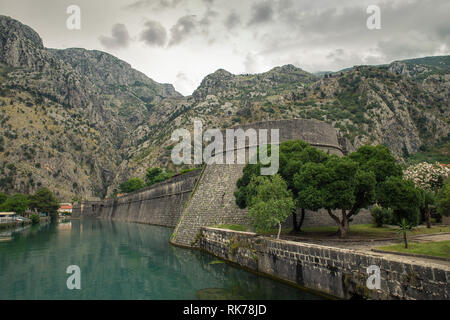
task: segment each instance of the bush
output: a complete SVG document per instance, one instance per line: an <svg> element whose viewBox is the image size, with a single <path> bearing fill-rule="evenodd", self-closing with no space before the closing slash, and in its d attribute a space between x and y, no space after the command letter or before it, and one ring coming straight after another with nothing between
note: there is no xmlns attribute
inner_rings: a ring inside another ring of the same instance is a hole
<svg viewBox="0 0 450 320"><path fill-rule="evenodd" d="M444 186L440 191L437 196L437 210L438 214L446 216L450 216L450 180L446 182Z"/></svg>
<svg viewBox="0 0 450 320"><path fill-rule="evenodd" d="M30 217L31 221L33 225L40 223L40 216L37 214L32 214Z"/></svg>
<svg viewBox="0 0 450 320"><path fill-rule="evenodd" d="M381 227L385 224L389 224L391 222L392 218L392 210L388 209L389 208L384 208L378 205L374 205L370 211L373 218L374 222L377 227Z"/></svg>

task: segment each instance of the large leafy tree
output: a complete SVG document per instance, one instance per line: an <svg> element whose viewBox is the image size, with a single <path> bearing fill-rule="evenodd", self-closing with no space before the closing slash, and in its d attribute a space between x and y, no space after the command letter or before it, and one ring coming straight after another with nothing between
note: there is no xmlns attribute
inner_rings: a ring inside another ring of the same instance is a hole
<svg viewBox="0 0 450 320"><path fill-rule="evenodd" d="M328 158L330 156L321 150L311 146L305 142L300 140L293 141L289 141L285 142L280 145L280 174L287 183L288 187L292 192L294 199L296 199L299 191L294 182L294 175L299 172L304 164L309 162L318 163L324 163ZM294 209L292 214L294 231L297 232L301 231L301 227L304 221L306 208L296 201L296 206ZM298 222L297 209L301 209L301 216Z"/></svg>
<svg viewBox="0 0 450 320"><path fill-rule="evenodd" d="M22 215L25 213L29 206L30 201L28 196L24 194L15 194L6 199L6 201L2 204L0 206L0 211L12 211L20 215Z"/></svg>
<svg viewBox="0 0 450 320"><path fill-rule="evenodd" d="M392 155L387 147L379 145L377 146L363 146L359 148L356 152L350 154L349 157L351 160L355 161L359 164L361 169L366 171L370 171L374 173L377 183L379 184L383 182L389 177L394 176L398 177L402 177L403 174L401 166L398 162Z"/></svg>
<svg viewBox="0 0 450 320"><path fill-rule="evenodd" d="M294 207L294 203L291 191L287 189L287 184L280 175L275 175L271 177L263 176L257 176L253 177L250 183L250 187L254 192L249 200L249 214L252 219L256 229L262 231L267 231L276 226L278 226L278 233L277 238L279 238L281 231L281 225L290 215Z"/></svg>
<svg viewBox="0 0 450 320"><path fill-rule="evenodd" d="M30 208L39 211L37 212L47 213L53 218L57 216L57 211L59 207L59 202L53 193L49 189L45 188L40 188L34 195L30 196Z"/></svg>
<svg viewBox="0 0 450 320"><path fill-rule="evenodd" d="M145 186L144 181L138 178L132 178L120 184L119 187L120 192L125 193L130 193L144 188Z"/></svg>
<svg viewBox="0 0 450 320"><path fill-rule="evenodd" d="M302 165L309 162L322 163L328 159L328 155L324 152L316 148L301 140L294 140L290 141L286 141L280 144L279 153L280 151L279 173L286 182L289 190L292 192L294 199L297 198L297 193L298 191L293 180L295 174L301 169ZM235 195L237 205L241 208L247 208L250 197L254 194L254 189L249 185L252 178L260 175L261 167L261 163L256 164L247 164L243 170L243 176L238 180ZM300 206L296 203L292 213L294 230L299 232L305 216L305 208ZM302 212L300 220L298 222L297 212L297 207Z"/></svg>
<svg viewBox="0 0 450 320"><path fill-rule="evenodd" d="M351 218L358 213L361 208L365 208L375 202L375 191L376 181L375 174L371 171L366 171L360 168L359 163L347 157L340 158L333 155L325 163L315 163L311 162L304 164L299 172L294 175L294 183L298 191L297 201L300 206L315 211L324 208L336 223L338 227L338 233L340 237L345 237L348 231ZM336 214L336 210L341 211L341 218Z"/></svg>
<svg viewBox="0 0 450 320"><path fill-rule="evenodd" d="M392 176L386 179L386 181L381 184L377 196L379 201L382 206L391 208L393 211L394 222L398 224L404 219L411 225L414 226L418 225L420 214L419 208L424 205L424 195L420 189L416 188L413 182L399 177Z"/></svg>

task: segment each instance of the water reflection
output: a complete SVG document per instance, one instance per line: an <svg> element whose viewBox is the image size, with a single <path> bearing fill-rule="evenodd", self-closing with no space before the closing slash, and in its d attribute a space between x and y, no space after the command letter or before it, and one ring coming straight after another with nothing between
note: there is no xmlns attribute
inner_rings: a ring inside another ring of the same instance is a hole
<svg viewBox="0 0 450 320"><path fill-rule="evenodd" d="M210 264L217 259L199 251L182 249L171 246L168 242L172 230L166 228L144 225L123 223L101 220L85 220L41 226L33 226L20 232L11 233L12 241L0 243L0 299L317 299L313 295L283 284L233 267L227 264ZM67 275L66 268L70 265L78 265L81 270L81 290L68 290L66 286Z"/></svg>

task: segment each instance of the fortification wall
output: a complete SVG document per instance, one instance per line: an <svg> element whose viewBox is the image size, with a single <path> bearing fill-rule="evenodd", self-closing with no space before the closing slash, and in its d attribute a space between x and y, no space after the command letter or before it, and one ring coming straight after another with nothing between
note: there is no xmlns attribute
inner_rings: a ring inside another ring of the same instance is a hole
<svg viewBox="0 0 450 320"><path fill-rule="evenodd" d="M201 178L171 238L173 244L189 247L198 245L197 241L201 226L214 226L220 224L239 224L248 226L249 222L246 211L237 207L234 196L237 180L242 176L242 172L245 165L239 164L207 165L203 170ZM279 129L280 143L289 140L303 140L320 149L341 156L353 151L351 144L341 138L333 127L327 123L315 120L296 119L294 120L283 120L255 123L250 125L236 127L245 130L252 128L256 130L267 129ZM325 211L310 213L305 219L305 226L336 225ZM370 215L366 212L361 212L357 217L358 223L363 223L371 221ZM290 218L285 224L290 224Z"/></svg>
<svg viewBox="0 0 450 320"><path fill-rule="evenodd" d="M200 174L200 169L178 176L166 181L147 188L116 199L105 200L98 202L86 202L73 208L73 215L75 218L80 217L91 217L109 219L120 221L144 223L169 227L175 227L178 221L186 203Z"/></svg>

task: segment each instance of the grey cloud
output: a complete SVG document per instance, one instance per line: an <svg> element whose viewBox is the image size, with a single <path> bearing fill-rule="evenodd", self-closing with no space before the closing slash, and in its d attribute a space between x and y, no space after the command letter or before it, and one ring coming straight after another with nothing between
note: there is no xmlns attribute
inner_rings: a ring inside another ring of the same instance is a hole
<svg viewBox="0 0 450 320"><path fill-rule="evenodd" d="M415 31L411 31L403 37L394 37L381 40L377 42L377 49L389 60L395 60L418 57L438 53L443 43L443 42L427 34ZM447 42L447 48L450 49L450 47Z"/></svg>
<svg viewBox="0 0 450 320"><path fill-rule="evenodd" d="M140 40L150 46L163 46L166 44L167 38L167 32L165 28L159 22L155 21L148 21L145 23L145 27L140 36Z"/></svg>
<svg viewBox="0 0 450 320"><path fill-rule="evenodd" d="M203 17L200 21L199 23L203 26L207 28L212 24L212 20L218 16L219 16L218 12L214 11L208 8ZM206 1L208 0L204 0Z"/></svg>
<svg viewBox="0 0 450 320"><path fill-rule="evenodd" d="M252 13L251 14L251 18L248 24L250 25L264 23L268 22L272 20L274 15L274 10L272 6L273 3L269 1L264 1L266 2L262 2L254 4L251 9Z"/></svg>
<svg viewBox="0 0 450 320"><path fill-rule="evenodd" d="M189 15L180 18L177 22L171 29L171 38L169 46L176 45L184 41L188 37L196 33L198 29L197 26L197 21L194 15Z"/></svg>
<svg viewBox="0 0 450 320"><path fill-rule="evenodd" d="M111 32L111 36L101 36L99 39L102 45L107 48L110 49L115 49L124 48L128 46L131 40L129 34L125 25L117 23L112 28Z"/></svg>
<svg viewBox="0 0 450 320"><path fill-rule="evenodd" d="M233 11L227 17L224 24L227 29L230 30L234 29L236 27L241 24L241 18L237 13Z"/></svg>
<svg viewBox="0 0 450 320"><path fill-rule="evenodd" d="M400 1L379 3L381 10L381 30L369 30L365 24L369 15L366 11L369 2L365 1L358 2L344 1L338 8L334 3L320 2L324 6L320 7L314 2L305 3L302 1L280 0L276 6L277 24L271 24L271 31L261 35L259 39L263 47L260 53L266 55L279 56L295 50L313 50L324 53L324 59L337 65L367 63L378 59L380 63L384 63L403 58L439 54L447 54L450 47L450 20L447 16L450 9L450 2L443 0ZM333 54L326 56L326 52L333 52Z"/></svg>
<svg viewBox="0 0 450 320"><path fill-rule="evenodd" d="M156 10L160 10L164 9L173 8L177 7L180 3L184 2L186 0L157 0L159 1L151 0L138 0L127 6L126 7L127 9L136 10L144 8L151 7Z"/></svg>

